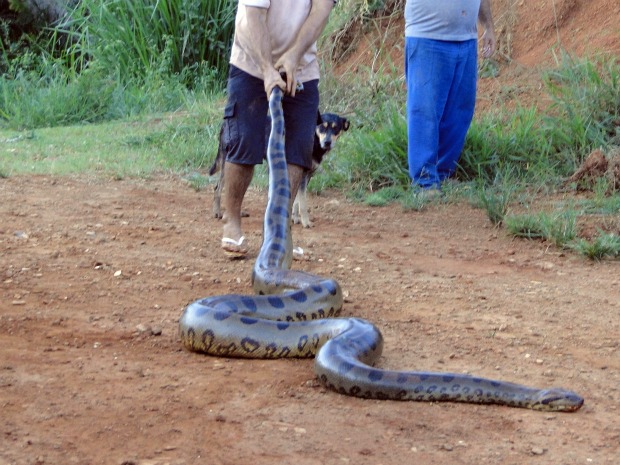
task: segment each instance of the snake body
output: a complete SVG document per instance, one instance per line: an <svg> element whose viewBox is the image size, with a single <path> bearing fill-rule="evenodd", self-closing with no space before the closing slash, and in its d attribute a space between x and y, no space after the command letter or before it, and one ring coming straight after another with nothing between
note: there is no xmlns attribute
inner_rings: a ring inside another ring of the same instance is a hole
<svg viewBox="0 0 620 465"><path fill-rule="evenodd" d="M216 356L255 358L315 357L315 371L320 383L342 394L366 398L423 401L447 401L501 405L551 411L576 411L585 402L577 393L562 389L537 389L521 385L461 374L408 371L390 371L372 367L383 349L383 339L379 330L370 322L357 318L336 318L343 305L342 290L336 281L300 271L290 270L292 247L289 212L290 192L284 148L284 119L281 102L283 95L279 88L275 88L269 101L272 125L267 154L269 170L269 191L264 223L263 243L253 269L252 282L256 295L227 295L207 297L193 302L185 309L179 323L181 341L187 349Z"/></svg>

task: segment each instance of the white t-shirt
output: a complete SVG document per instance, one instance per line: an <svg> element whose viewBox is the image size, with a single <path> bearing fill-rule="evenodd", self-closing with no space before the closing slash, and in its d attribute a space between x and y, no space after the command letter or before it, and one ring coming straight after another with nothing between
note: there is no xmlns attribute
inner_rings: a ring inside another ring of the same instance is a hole
<svg viewBox="0 0 620 465"><path fill-rule="evenodd" d="M405 7L405 36L412 37L451 41L463 41L477 38L477 24L480 5L480 0L407 0Z"/></svg>
<svg viewBox="0 0 620 465"><path fill-rule="evenodd" d="M272 60L274 64L293 43L298 32L310 13L313 0L239 0L235 26L235 34L229 63L254 76L263 79L262 70L243 47L239 40L239 36L247 33L246 5L262 8L268 8L267 17L267 26L271 36ZM319 66L316 54L317 50L315 42L303 56L296 74L297 81L304 82L319 78ZM249 36L250 41L257 39Z"/></svg>

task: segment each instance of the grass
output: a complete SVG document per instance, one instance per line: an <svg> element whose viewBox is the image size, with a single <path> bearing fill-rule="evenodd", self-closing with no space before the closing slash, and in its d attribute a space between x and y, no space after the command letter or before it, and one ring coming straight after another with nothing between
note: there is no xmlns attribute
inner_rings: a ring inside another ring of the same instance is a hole
<svg viewBox="0 0 620 465"><path fill-rule="evenodd" d="M0 129L0 141L4 142L4 153L0 160L0 171L6 175L41 174L66 175L70 174L93 173L120 178L137 176L142 177L158 172L190 173L208 166L215 155L219 123L213 111L220 100L214 99L204 108L196 107L193 112L171 113L93 124L84 124L20 131Z"/></svg>
<svg viewBox="0 0 620 465"><path fill-rule="evenodd" d="M593 260L601 260L605 258L615 258L620 257L620 239L619 235L606 233L601 231L593 240L579 239L573 243L570 247L581 254Z"/></svg>
<svg viewBox="0 0 620 465"><path fill-rule="evenodd" d="M200 190L213 181L203 174L215 154L224 96L221 91L224 81L221 59L230 33L210 26L210 18L219 15L227 29L231 26L230 1L191 0L180 15L177 2L94 2L88 0L79 7L90 7L90 17L75 15L48 39L52 51L37 55L0 49L0 138L1 142L0 177L33 174L93 174L121 178L168 172L184 176L192 188ZM619 192L608 195L608 185L598 182L589 198L542 208L540 200L560 191L563 179L577 168L593 148L620 145L620 67L614 58L578 58L559 53L556 66L540 75L553 106L540 111L537 107L497 108L472 122L454 183L446 187L443 198L429 202L412 192L407 166L407 126L404 110L405 88L399 66L392 62L385 41L377 41L372 63L344 73L335 71L329 57L356 34L371 28L380 32L395 20L403 0L341 0L323 38L321 110L347 115L352 124L309 186L310 192L339 188L349 197L375 207L398 203L406 211L422 211L430 205L466 199L485 211L492 224L518 237L543 240L565 250L573 250L595 259L619 257L615 229L602 224L598 234L586 240L578 237L578 223L585 218L600 217L604 222L620 212ZM217 50L204 63L194 66L187 62L199 63L209 37ZM263 188L268 184L264 165L257 169L254 184ZM56 51L62 35L71 39L66 50ZM481 68L481 74L496 74L496 69ZM197 28L209 29L201 36Z"/></svg>

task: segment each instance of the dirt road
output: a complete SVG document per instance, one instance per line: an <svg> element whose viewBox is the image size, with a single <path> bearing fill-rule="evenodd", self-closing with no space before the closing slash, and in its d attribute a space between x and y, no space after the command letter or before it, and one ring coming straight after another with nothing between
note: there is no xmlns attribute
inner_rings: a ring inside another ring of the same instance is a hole
<svg viewBox="0 0 620 465"><path fill-rule="evenodd" d="M436 205L421 213L403 212L400 207L372 208L352 203L332 192L310 199L315 227L309 230L294 229L295 243L308 251L310 260L295 263L295 267L338 279L347 296L343 313L372 320L384 332L385 348L380 367L468 373L541 387L561 386L579 392L587 401L579 413L563 414L478 405L383 402L350 398L325 390L314 381L312 360L245 361L205 357L181 349L176 323L185 305L198 298L221 293L250 293L250 270L260 245L264 192L251 191L247 207L252 216L244 223L252 254L247 261L228 261L219 250L220 223L209 217L211 192L196 192L180 180L162 177L146 181L117 181L40 177L11 177L0 183L0 464L272 464L277 463L316 464L616 464L620 455L620 322L620 261L596 263L540 243L513 239L490 225L483 212L464 203Z"/></svg>

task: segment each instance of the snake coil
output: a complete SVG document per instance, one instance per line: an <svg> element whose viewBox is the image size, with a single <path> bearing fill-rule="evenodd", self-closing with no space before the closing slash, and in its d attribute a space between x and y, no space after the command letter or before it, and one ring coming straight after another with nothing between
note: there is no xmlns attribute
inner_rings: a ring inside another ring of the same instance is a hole
<svg viewBox="0 0 620 465"><path fill-rule="evenodd" d="M549 411L577 411L585 401L576 393L562 389L538 389L516 384L460 374L382 370L372 366L382 353L383 339L379 330L370 322L356 318L335 318L343 306L343 295L338 282L305 272L290 270L292 255L291 222L289 216L290 192L284 146L284 117L282 109L283 92L276 86L269 100L272 125L267 154L269 170L269 190L264 222L263 242L252 273L252 284L257 295L227 295L207 297L190 303L179 320L180 338L186 349L216 356L255 358L315 357L315 373L322 384L342 394L366 398L423 401L448 401L485 404L495 404Z"/></svg>

